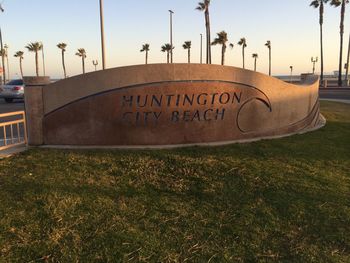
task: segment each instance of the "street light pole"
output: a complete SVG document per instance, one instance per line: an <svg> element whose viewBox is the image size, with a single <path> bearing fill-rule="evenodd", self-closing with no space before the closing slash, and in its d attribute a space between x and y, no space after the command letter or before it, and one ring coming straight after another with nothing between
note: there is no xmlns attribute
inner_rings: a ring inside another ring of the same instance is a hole
<svg viewBox="0 0 350 263"><path fill-rule="evenodd" d="M171 59L171 63L173 63L173 30L172 26L173 28L172 15L175 13L171 10L168 10L170 14L170 39L171 49L170 53Z"/></svg>
<svg viewBox="0 0 350 263"><path fill-rule="evenodd" d="M313 64L313 75L315 72L315 65L317 61L318 63L318 57L315 58L311 57L311 61Z"/></svg>
<svg viewBox="0 0 350 263"><path fill-rule="evenodd" d="M105 55L105 50L104 33L104 25L103 8L103 0L100 0L100 18L101 34L101 39L102 55L102 68L104 71L105 67L105 62L106 64Z"/></svg>
<svg viewBox="0 0 350 263"><path fill-rule="evenodd" d="M203 51L203 36L204 35L200 34L200 63L202 64L203 63L202 59Z"/></svg>
<svg viewBox="0 0 350 263"><path fill-rule="evenodd" d="M97 71L98 60L93 60L92 62L95 68L95 71Z"/></svg>

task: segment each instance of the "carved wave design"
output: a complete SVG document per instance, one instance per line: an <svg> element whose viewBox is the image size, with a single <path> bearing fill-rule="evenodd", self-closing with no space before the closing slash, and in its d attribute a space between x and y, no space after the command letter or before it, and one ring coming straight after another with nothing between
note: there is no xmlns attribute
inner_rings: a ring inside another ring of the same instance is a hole
<svg viewBox="0 0 350 263"><path fill-rule="evenodd" d="M245 129L241 123L240 124L240 120L242 116L242 112L246 106L247 106L253 102L256 101L260 102L266 107L269 112L272 112L272 106L270 101L266 94L264 93L260 90L256 88L253 88L257 91L258 91L260 96L255 96L248 99L241 105L237 113L236 122L236 124L239 130L243 133L257 132L257 130L251 130Z"/></svg>

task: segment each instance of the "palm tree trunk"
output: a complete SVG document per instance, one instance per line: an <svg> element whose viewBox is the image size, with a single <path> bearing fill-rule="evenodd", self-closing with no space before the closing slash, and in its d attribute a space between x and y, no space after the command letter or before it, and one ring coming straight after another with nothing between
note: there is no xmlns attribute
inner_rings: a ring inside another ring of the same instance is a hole
<svg viewBox="0 0 350 263"><path fill-rule="evenodd" d="M39 71L38 56L38 51L35 51L35 56L36 70L36 74L38 78L39 75Z"/></svg>
<svg viewBox="0 0 350 263"><path fill-rule="evenodd" d="M190 63L190 49L188 49L188 63Z"/></svg>
<svg viewBox="0 0 350 263"><path fill-rule="evenodd" d="M256 71L257 59L258 58L255 58L254 63L254 71Z"/></svg>
<svg viewBox="0 0 350 263"><path fill-rule="evenodd" d="M85 60L83 55L82 57L82 64L83 74L85 74Z"/></svg>
<svg viewBox="0 0 350 263"><path fill-rule="evenodd" d="M242 47L242 51L243 65L243 69L245 69L245 53L244 46Z"/></svg>
<svg viewBox="0 0 350 263"><path fill-rule="evenodd" d="M269 76L271 76L271 46L269 49Z"/></svg>
<svg viewBox="0 0 350 263"><path fill-rule="evenodd" d="M345 10L346 0L342 0L341 11L340 31L340 47L339 64L339 69L338 82L338 86L342 86L342 59L343 43L344 25Z"/></svg>
<svg viewBox="0 0 350 263"><path fill-rule="evenodd" d="M146 64L148 64L148 51L146 50L145 63Z"/></svg>
<svg viewBox="0 0 350 263"><path fill-rule="evenodd" d="M2 60L3 76L2 74L3 79L2 80L4 85L6 82L6 71L4 59L4 56L2 56ZM0 39L1 53L3 50L3 46L2 35L1 26L0 29Z"/></svg>
<svg viewBox="0 0 350 263"><path fill-rule="evenodd" d="M169 65L169 57L170 51L167 51L167 62Z"/></svg>
<svg viewBox="0 0 350 263"><path fill-rule="evenodd" d="M5 59L3 55L2 57L2 61L3 75L3 82L5 85L6 81L6 74L5 63Z"/></svg>
<svg viewBox="0 0 350 263"><path fill-rule="evenodd" d="M323 20L324 6L323 1L321 1L320 8L320 22L319 20L320 28L320 40L321 58L321 73L320 80L322 84L323 82L324 68L324 64L323 47Z"/></svg>
<svg viewBox="0 0 350 263"><path fill-rule="evenodd" d="M10 80L10 76L9 63L8 54L6 55L7 65L7 79Z"/></svg>
<svg viewBox="0 0 350 263"><path fill-rule="evenodd" d="M64 52L63 49L61 55L62 53L62 63L64 74L64 78L67 78L66 71L65 62L64 53Z"/></svg>
<svg viewBox="0 0 350 263"><path fill-rule="evenodd" d="M348 84L348 74L349 70L350 50L350 34L349 37L348 49L347 58L346 69L345 80L347 86Z"/></svg>
<svg viewBox="0 0 350 263"><path fill-rule="evenodd" d="M22 78L23 80L23 70L22 63L22 59L20 56L20 70Z"/></svg>
<svg viewBox="0 0 350 263"><path fill-rule="evenodd" d="M226 46L224 45L222 45L222 54L221 65L224 65L225 63L225 58Z"/></svg>
<svg viewBox="0 0 350 263"><path fill-rule="evenodd" d="M207 43L207 56L206 60L207 64L211 64L211 43L210 28L210 24L209 11L210 10L206 9L205 14L206 29Z"/></svg>

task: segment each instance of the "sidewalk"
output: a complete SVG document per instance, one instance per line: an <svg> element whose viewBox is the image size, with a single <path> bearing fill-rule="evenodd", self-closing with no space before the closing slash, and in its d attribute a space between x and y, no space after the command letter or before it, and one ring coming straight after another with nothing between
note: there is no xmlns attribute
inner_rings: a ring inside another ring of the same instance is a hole
<svg viewBox="0 0 350 263"><path fill-rule="evenodd" d="M320 91L350 91L350 87L345 87L347 86L341 87L338 86L330 87L329 86L325 88L321 86L319 88Z"/></svg>
<svg viewBox="0 0 350 263"><path fill-rule="evenodd" d="M7 158L15 154L17 154L21 152L25 151L29 148L25 145L18 145L20 146L15 146L15 147L0 151L0 159L2 159Z"/></svg>
<svg viewBox="0 0 350 263"><path fill-rule="evenodd" d="M326 101L339 102L343 103L350 104L350 100L344 100L338 99L334 99L320 98L321 101Z"/></svg>

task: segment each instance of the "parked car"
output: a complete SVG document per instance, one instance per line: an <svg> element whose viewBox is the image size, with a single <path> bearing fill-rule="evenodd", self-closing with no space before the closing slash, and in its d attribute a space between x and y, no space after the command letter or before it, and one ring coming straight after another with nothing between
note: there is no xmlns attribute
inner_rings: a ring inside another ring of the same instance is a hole
<svg viewBox="0 0 350 263"><path fill-rule="evenodd" d="M0 98L3 98L7 103L11 103L14 99L24 99L24 84L22 79L15 79L17 80L12 80L0 87Z"/></svg>

